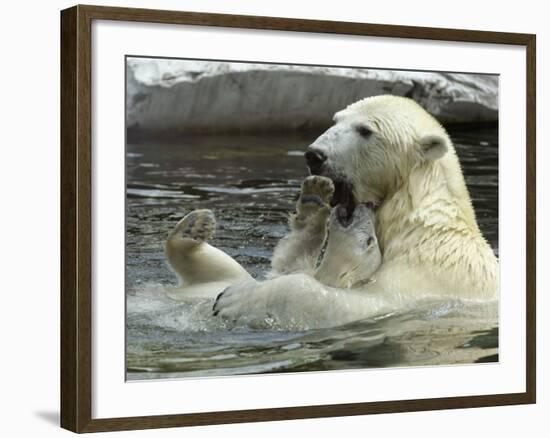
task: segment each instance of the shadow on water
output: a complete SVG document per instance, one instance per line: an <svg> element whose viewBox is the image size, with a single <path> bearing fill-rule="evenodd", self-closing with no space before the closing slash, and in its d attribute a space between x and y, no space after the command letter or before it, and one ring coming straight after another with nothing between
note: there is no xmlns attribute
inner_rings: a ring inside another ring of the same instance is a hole
<svg viewBox="0 0 550 438"><path fill-rule="evenodd" d="M213 325L207 308L174 302L164 296L163 288L175 285L175 277L165 263L163 244L168 232L180 218L193 209L211 208L217 217L218 227L212 243L232 256L256 278L261 278L268 270L273 248L286 231L287 214L292 209L306 171L302 153L317 134L275 136L191 136L172 141L149 141L134 142L127 145L127 198L126 211L127 362L129 379L322 370L417 365L484 362L498 360L498 333L496 307L490 311L431 303L427 312L416 312L358 323L338 329L297 332L230 330ZM498 131L496 127L450 128L470 192L481 230L498 256Z"/></svg>

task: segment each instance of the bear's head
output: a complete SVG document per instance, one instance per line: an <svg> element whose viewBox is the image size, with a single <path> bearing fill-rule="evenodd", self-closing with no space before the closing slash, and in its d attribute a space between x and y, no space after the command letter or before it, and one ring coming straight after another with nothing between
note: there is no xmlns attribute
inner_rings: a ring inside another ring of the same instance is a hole
<svg viewBox="0 0 550 438"><path fill-rule="evenodd" d="M306 151L305 157L311 173L330 177L335 183L336 189L333 204L369 202L379 205L387 197L403 186L414 170L420 166L429 166L449 154L455 156L451 141L442 126L429 114L413 100L397 96L386 95L366 98L355 103L334 115L335 124L319 137Z"/></svg>

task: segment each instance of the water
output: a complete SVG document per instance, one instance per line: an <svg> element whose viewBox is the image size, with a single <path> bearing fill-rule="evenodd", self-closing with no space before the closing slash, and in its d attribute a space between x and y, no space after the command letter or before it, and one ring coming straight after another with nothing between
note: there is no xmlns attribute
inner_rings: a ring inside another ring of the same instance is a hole
<svg viewBox="0 0 550 438"><path fill-rule="evenodd" d="M279 372L314 371L340 369L489 362L498 360L498 321L496 304L466 305L459 302L439 302L420 305L413 311L386 315L336 328L304 331L255 331L245 328L227 328L219 319L211 317L211 305L201 302L177 302L166 297L166 290L175 286L177 280L166 264L162 246L168 232L181 217L195 208L211 208L217 217L218 227L212 243L232 256L259 280L268 270L273 247L287 231L286 219L298 196L300 182L306 174L302 153L317 134L296 136L201 136L180 138L176 141L141 141L129 143L127 147L127 379L165 378ZM450 131L461 162L482 232L498 256L498 133L496 127L479 126Z"/></svg>

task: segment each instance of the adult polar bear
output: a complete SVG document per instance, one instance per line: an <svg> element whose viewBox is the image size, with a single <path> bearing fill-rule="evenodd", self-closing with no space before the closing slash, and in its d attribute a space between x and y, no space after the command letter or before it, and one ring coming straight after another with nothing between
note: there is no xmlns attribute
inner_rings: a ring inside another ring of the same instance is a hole
<svg viewBox="0 0 550 438"><path fill-rule="evenodd" d="M335 123L309 147L306 156L311 173L332 179L336 187L334 203L344 204L350 211L360 203L376 204L376 232L383 257L383 262L371 281L357 288L337 288L326 286L307 273L295 272L296 261L308 260L308 253L300 254L300 248L307 252L313 229L325 230L315 224L294 226L289 239L283 240L275 252L273 263L275 270L282 274L262 282L252 281L235 266L231 270L235 278L214 303L214 313L236 323L260 324L267 319L276 321L283 326L308 327L334 326L412 305L423 299L455 299L485 301L497 299L498 290L498 262L492 250L480 232L455 150L446 132L436 120L411 99L393 96L375 96L358 101L335 115ZM313 215L307 220L320 222L317 216Z"/></svg>

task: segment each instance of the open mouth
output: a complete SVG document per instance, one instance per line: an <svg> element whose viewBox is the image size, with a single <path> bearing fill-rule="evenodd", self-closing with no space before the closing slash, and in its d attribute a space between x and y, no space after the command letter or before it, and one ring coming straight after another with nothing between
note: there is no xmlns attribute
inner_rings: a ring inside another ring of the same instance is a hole
<svg viewBox="0 0 550 438"><path fill-rule="evenodd" d="M342 226L347 227L353 222L353 215L356 208L359 204L353 193L353 185L346 180L333 180L335 191L330 203L331 207L335 207L338 220ZM369 210L376 211L377 205L372 202L361 203L366 206Z"/></svg>
<svg viewBox="0 0 550 438"><path fill-rule="evenodd" d="M338 206L337 215L339 221L343 226L347 226L351 223L354 210L357 204L353 192L353 186L349 182L342 180L334 180L335 191L331 200L331 206L333 207Z"/></svg>

